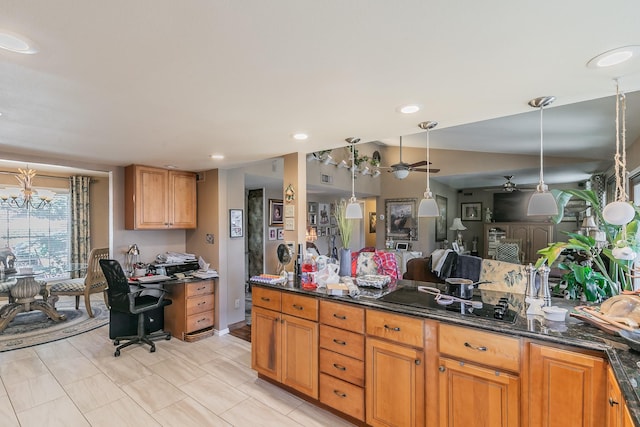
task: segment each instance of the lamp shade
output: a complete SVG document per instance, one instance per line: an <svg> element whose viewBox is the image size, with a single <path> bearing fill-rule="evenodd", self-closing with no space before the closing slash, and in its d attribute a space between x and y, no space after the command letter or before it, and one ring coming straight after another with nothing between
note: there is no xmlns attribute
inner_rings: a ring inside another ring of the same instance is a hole
<svg viewBox="0 0 640 427"><path fill-rule="evenodd" d="M629 202L621 201L618 201L607 204L603 210L603 217L606 222L610 224L617 225L625 225L633 219L635 215L635 211L633 207Z"/></svg>
<svg viewBox="0 0 640 427"><path fill-rule="evenodd" d="M536 191L529 200L527 212L527 216L553 216L558 214L558 207L553 194L547 191Z"/></svg>
<svg viewBox="0 0 640 427"><path fill-rule="evenodd" d="M461 218L454 218L453 222L450 228L450 230L455 230L459 231L468 229L461 223Z"/></svg>
<svg viewBox="0 0 640 427"><path fill-rule="evenodd" d="M401 168L399 169L395 169L393 172L394 176L398 179L405 179L409 174L409 170L407 169Z"/></svg>
<svg viewBox="0 0 640 427"><path fill-rule="evenodd" d="M346 219L361 219L363 218L363 214L362 209L359 203L353 198L352 198L346 207L345 216Z"/></svg>
<svg viewBox="0 0 640 427"><path fill-rule="evenodd" d="M597 228L597 226L593 217L594 216L588 216L584 218L582 224L582 228L586 228L590 229L593 228Z"/></svg>
<svg viewBox="0 0 640 427"><path fill-rule="evenodd" d="M428 197L424 197L420 202L418 210L418 217L439 217L439 208L434 198Z"/></svg>

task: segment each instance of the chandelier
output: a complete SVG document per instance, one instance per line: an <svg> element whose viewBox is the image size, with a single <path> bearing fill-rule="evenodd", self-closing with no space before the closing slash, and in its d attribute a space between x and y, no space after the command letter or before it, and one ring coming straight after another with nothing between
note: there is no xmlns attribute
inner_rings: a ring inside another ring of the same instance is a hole
<svg viewBox="0 0 640 427"><path fill-rule="evenodd" d="M55 195L54 191L46 190L35 190L33 187L33 180L37 172L33 169L24 169L18 168L19 173L15 176L22 188L16 187L5 188L0 190L0 205L13 208L26 209L41 209L50 205Z"/></svg>

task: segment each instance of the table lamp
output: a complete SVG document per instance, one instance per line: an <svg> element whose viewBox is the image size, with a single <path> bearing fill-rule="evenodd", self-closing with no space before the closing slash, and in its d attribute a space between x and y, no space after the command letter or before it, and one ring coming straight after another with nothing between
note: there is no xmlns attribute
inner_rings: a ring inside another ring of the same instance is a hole
<svg viewBox="0 0 640 427"><path fill-rule="evenodd" d="M454 218L453 222L449 230L453 230L457 232L457 238L456 240L459 246L463 246L462 234L462 230L466 230L467 228L461 222L461 218L457 217L459 218Z"/></svg>
<svg viewBox="0 0 640 427"><path fill-rule="evenodd" d="M140 251L136 244L132 244L128 249L125 254L125 270L129 275L129 277L133 276L134 269L139 260Z"/></svg>

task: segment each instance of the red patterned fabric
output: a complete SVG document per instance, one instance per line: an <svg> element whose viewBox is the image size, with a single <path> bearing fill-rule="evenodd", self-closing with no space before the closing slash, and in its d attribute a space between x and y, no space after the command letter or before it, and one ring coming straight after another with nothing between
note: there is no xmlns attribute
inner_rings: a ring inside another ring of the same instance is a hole
<svg viewBox="0 0 640 427"><path fill-rule="evenodd" d="M396 280L400 278L400 272L398 267L397 260L394 253L392 253L381 251L376 251L374 257L376 263L378 267L378 275L387 275Z"/></svg>

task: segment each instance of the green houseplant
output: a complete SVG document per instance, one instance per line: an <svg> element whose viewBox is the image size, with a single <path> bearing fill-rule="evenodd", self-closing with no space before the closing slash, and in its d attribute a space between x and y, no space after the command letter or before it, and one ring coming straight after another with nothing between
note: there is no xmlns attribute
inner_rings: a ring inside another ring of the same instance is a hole
<svg viewBox="0 0 640 427"><path fill-rule="evenodd" d="M336 220L342 244L342 248L340 248L339 255L340 268L339 272L340 276L351 276L351 251L349 248L353 225L352 220L346 218L346 210L348 202L344 199L340 199L335 205L333 214Z"/></svg>
<svg viewBox="0 0 640 427"><path fill-rule="evenodd" d="M596 241L595 237L574 233L567 233L569 239L565 242L555 242L537 252L541 255L536 264L536 268L544 264L553 265L564 251L573 251L585 260L561 262L557 266L566 271L562 278L562 283L566 284L566 289L570 298L578 298L582 292L588 301L598 301L610 296L619 294L622 289L631 289L632 285L630 277L633 259L621 259L617 252L625 250L637 253L640 249L640 243L637 237L639 216L637 206L634 219L625 226L618 226L606 223L602 214L602 207L596 194L591 190L552 190L559 206L559 214L552 219L556 223L560 222L564 214L564 208L569 200L573 197L587 202L590 206L593 214L596 218L605 237L606 241Z"/></svg>

